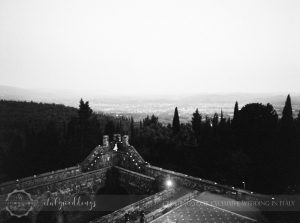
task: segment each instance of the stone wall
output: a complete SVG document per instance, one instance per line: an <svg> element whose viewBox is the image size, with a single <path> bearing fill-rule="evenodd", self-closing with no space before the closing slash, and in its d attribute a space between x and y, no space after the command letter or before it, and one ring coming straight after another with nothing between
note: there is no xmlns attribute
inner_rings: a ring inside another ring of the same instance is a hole
<svg viewBox="0 0 300 223"><path fill-rule="evenodd" d="M141 158L137 155L139 154L131 150L129 150L125 152L118 152L118 155L116 160L115 165L132 171L140 173L144 173L145 164L144 160L140 159Z"/></svg>
<svg viewBox="0 0 300 223"><path fill-rule="evenodd" d="M127 212L129 214L131 219L138 219L141 210L145 210L151 207L152 206L154 206L163 201L174 194L176 191L172 189L173 190L165 190L161 192L155 194L135 203L129 205L110 214L102 217L100 219L96 219L92 221L89 222L92 223L107 223L114 222L118 223L124 222L124 217Z"/></svg>
<svg viewBox="0 0 300 223"><path fill-rule="evenodd" d="M154 192L154 188L155 178L151 177L138 173L119 167L114 167L118 170L119 174L119 180L122 186L128 191L132 194L150 194Z"/></svg>
<svg viewBox="0 0 300 223"><path fill-rule="evenodd" d="M68 168L54 171L41 174L28 177L20 179L20 180L11 181L0 184L0 194L6 194L11 192L15 189L26 189L34 187L38 187L40 185L51 183L70 177L74 177L82 174L79 166L75 166Z"/></svg>
<svg viewBox="0 0 300 223"><path fill-rule="evenodd" d="M42 194L48 191L48 192L55 193L55 192L60 193L73 193L83 191L95 192L100 188L104 186L106 178L106 171L112 167L107 167L105 168L104 168L92 171L86 173L82 173L75 176L64 177L55 181L56 182L48 182L41 185L36 185L32 187L26 189L29 193L37 195Z"/></svg>
<svg viewBox="0 0 300 223"><path fill-rule="evenodd" d="M174 183L194 190L203 191L209 191L215 193L221 194L232 198L236 200L257 200L266 199L265 196L258 194L245 190L224 185L219 184L216 182L210 181L203 179L186 175L184 174L168 170L153 166L149 165L145 167L145 175L147 175L155 178L159 181L162 186L167 179L171 179Z"/></svg>
<svg viewBox="0 0 300 223"><path fill-rule="evenodd" d="M96 182L100 183L105 181L106 175L107 170L112 167L110 167L94 170L89 172L83 173L76 167L66 169L47 173L33 177L29 177L21 179L20 181L16 181L8 182L1 186L1 190L3 195L11 192L15 189L23 189L30 193L38 195L43 193L47 191L53 192L59 190L64 190L67 188L75 188L79 186L82 188L86 187L90 187L91 182Z"/></svg>
<svg viewBox="0 0 300 223"><path fill-rule="evenodd" d="M114 156L115 158L117 156L116 152L110 149L110 146L97 146L85 159L80 165L83 172L87 172L93 170L102 168L115 165L114 164L115 162Z"/></svg>

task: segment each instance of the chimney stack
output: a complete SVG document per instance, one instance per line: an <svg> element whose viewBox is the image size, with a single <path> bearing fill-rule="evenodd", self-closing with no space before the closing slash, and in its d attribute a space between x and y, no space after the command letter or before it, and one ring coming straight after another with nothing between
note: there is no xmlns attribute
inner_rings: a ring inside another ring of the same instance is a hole
<svg viewBox="0 0 300 223"><path fill-rule="evenodd" d="M104 135L103 138L103 147L108 147L109 145L109 136L108 135Z"/></svg>
<svg viewBox="0 0 300 223"><path fill-rule="evenodd" d="M125 146L129 146L129 136L127 135L123 135L122 140L123 145Z"/></svg>

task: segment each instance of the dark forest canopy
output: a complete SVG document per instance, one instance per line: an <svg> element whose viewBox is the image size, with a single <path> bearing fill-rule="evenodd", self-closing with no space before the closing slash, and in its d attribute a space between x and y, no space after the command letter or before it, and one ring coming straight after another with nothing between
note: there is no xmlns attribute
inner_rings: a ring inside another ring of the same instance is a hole
<svg viewBox="0 0 300 223"><path fill-rule="evenodd" d="M5 180L23 177L70 166L81 162L84 158L95 146L100 144L103 134L106 133L106 124L112 121L115 126L122 126L121 134L129 129L129 119L123 118L117 118L104 114L94 113L90 108L88 102L80 101L78 109L61 105L30 102L21 102L0 100L0 170L4 170L0 174Z"/></svg>
<svg viewBox="0 0 300 223"><path fill-rule="evenodd" d="M163 125L155 115L148 116L142 121L138 123L132 119L118 118L102 114L96 114L90 108L88 102L80 101L78 109L67 107L62 105L4 101L0 101L0 120L1 126L0 145L2 169L8 180L75 165L83 160L92 149L101 142L103 133L112 136L113 133L129 134L131 142L146 160L155 165L233 186L242 187L242 182L246 181L246 189L266 193L280 193L294 192L299 186L300 181L298 172L300 163L300 118L293 119L290 96L288 97L284 108L283 117L279 118L275 110L271 104L251 103L239 109L237 101L233 106L234 114L233 119L225 119L222 112L211 117L201 114L201 110L195 109L190 123L180 123L180 109L175 109L173 123L167 126Z"/></svg>

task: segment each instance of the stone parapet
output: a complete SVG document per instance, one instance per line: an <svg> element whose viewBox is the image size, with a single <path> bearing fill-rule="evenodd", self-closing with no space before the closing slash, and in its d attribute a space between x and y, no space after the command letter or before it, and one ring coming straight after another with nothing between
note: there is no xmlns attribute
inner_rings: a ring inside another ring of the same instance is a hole
<svg viewBox="0 0 300 223"><path fill-rule="evenodd" d="M262 195L258 194L245 190L220 184L216 182L211 181L195 177L189 176L188 175L172 171L157 167L149 165L145 167L145 174L154 178L163 180L166 179L172 179L177 184L194 190L203 191L209 191L215 193L222 194L232 198L236 200L261 200L270 199Z"/></svg>

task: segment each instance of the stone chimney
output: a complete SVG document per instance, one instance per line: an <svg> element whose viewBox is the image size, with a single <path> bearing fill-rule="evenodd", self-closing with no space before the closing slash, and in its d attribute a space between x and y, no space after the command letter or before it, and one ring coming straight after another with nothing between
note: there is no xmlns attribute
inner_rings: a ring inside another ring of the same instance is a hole
<svg viewBox="0 0 300 223"><path fill-rule="evenodd" d="M125 146L129 146L129 136L127 135L123 135L122 140L123 145Z"/></svg>
<svg viewBox="0 0 300 223"><path fill-rule="evenodd" d="M113 140L116 142L121 142L121 135L119 134L114 134L113 136Z"/></svg>
<svg viewBox="0 0 300 223"><path fill-rule="evenodd" d="M103 147L108 147L109 145L109 136L108 135L104 135L103 138Z"/></svg>

